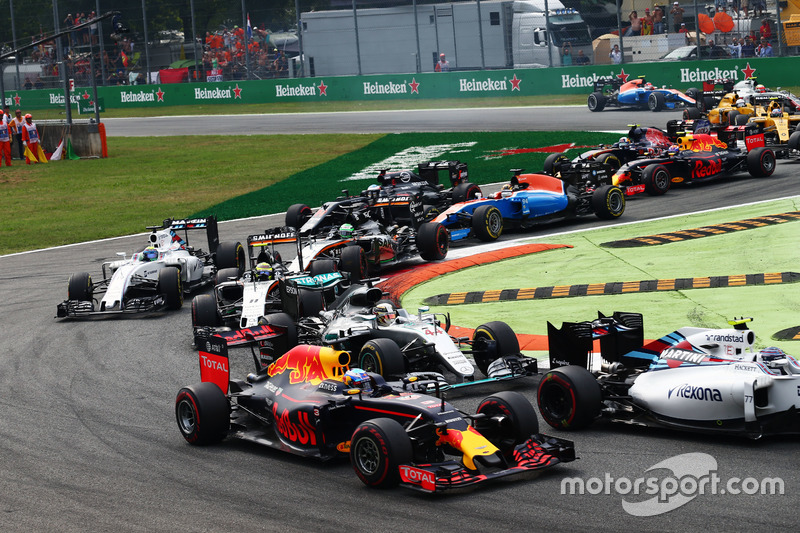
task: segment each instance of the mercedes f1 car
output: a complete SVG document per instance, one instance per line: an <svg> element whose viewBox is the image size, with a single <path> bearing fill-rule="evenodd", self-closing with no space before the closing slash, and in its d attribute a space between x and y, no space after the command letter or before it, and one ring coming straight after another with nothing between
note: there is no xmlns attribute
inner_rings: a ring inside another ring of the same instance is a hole
<svg viewBox="0 0 800 533"><path fill-rule="evenodd" d="M527 399L515 392L498 392L483 400L474 415L466 414L440 399L414 392L425 380L411 379L392 387L379 375L348 368L350 354L327 347L304 345L295 347L264 368L256 360L256 372L241 380L231 380L224 339L210 337L200 352L201 383L182 388L176 396L175 411L178 428L187 442L197 445L218 443L226 437L235 437L295 454L324 460L349 456L355 472L364 484L373 487L390 487L398 484L424 492L436 492L470 487L483 482L510 476L531 474L560 463L575 460L574 447L571 442L539 434L535 411Z"/></svg>
<svg viewBox="0 0 800 533"><path fill-rule="evenodd" d="M449 229L451 241L457 241L473 237L485 241L493 241L500 237L505 228L512 227L526 229L539 224L553 222L593 214L602 219L613 219L621 216L625 208L625 199L621 189L610 184L598 186L597 169L589 167L561 173L561 179L541 174L523 174L521 169L513 170L514 175L501 191L489 197L469 201L453 205L433 220Z"/></svg>
<svg viewBox="0 0 800 533"><path fill-rule="evenodd" d="M147 247L135 253L128 259L123 252L120 259L103 263L102 268L103 280L95 282L87 271L73 274L68 281L68 299L57 306L57 316L63 318L84 318L157 312L167 309L173 310L182 307L184 294L214 282L218 269L234 269L241 274L245 267L244 249L239 242L219 242L216 217L184 220L164 220L163 225L147 227L151 230ZM188 244L188 231L201 230L206 231L209 250L196 249Z"/></svg>
<svg viewBox="0 0 800 533"><path fill-rule="evenodd" d="M560 329L548 324L551 370L542 378L537 395L540 412L544 420L554 428L579 429L589 425L598 418L638 425L667 427L687 431L733 434L756 438L766 435L800 433L800 362L776 347L753 351L755 335L746 325L751 319L732 320L730 329L682 328L647 344L643 342L642 314L616 312L610 318L600 314L598 319L590 322L564 323ZM589 372L593 339L599 339L603 363L599 371Z"/></svg>
<svg viewBox="0 0 800 533"><path fill-rule="evenodd" d="M593 91L589 96L587 102L588 108L594 112L602 111L606 106L629 107L640 109L649 109L655 112L667 109L673 109L690 106L694 108L697 104L695 99L675 89L667 88L658 88L641 77L625 82L618 78L602 78L594 82Z"/></svg>

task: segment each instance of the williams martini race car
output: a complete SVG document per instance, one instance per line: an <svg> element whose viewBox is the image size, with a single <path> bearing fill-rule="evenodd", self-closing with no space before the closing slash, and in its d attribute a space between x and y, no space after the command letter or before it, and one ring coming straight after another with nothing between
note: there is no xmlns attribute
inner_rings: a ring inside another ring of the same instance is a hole
<svg viewBox="0 0 800 533"><path fill-rule="evenodd" d="M657 426L696 432L733 434L756 438L766 435L800 433L800 363L793 357L774 347L753 351L755 335L746 325L751 319L732 320L730 329L682 328L647 344L643 342L642 314L616 312L610 318L600 314L598 319L590 322L566 323L559 329L548 323L551 370L542 378L537 395L540 412L544 420L554 428L581 429L599 418L636 425ZM593 339L599 339L603 363L599 371L589 372Z"/></svg>
<svg viewBox="0 0 800 533"><path fill-rule="evenodd" d="M125 253L118 253L121 259L102 263L103 280L94 281L88 272L80 272L72 275L68 282L68 299L57 306L57 318L87 318L147 313L178 309L182 306L184 295L215 281L218 269L234 269L241 273L245 267L244 249L239 242L219 242L216 217L198 219L164 220L162 225L147 227L151 230L146 247L127 258ZM189 246L188 231L206 231L209 251Z"/></svg>
<svg viewBox="0 0 800 533"><path fill-rule="evenodd" d="M664 195L674 183L701 183L718 179L746 170L752 177L767 177L772 175L776 166L776 156L773 150L765 146L764 134L755 134L752 130L744 131L744 141L746 149L735 148L737 131L717 130L717 134L701 133L687 133L677 138L677 144L669 148L666 154L658 157L636 159L620 167L613 176L612 183L624 190L627 196L644 192L651 195Z"/></svg>
<svg viewBox="0 0 800 533"><path fill-rule="evenodd" d="M625 210L625 199L621 189L609 184L598 186L597 169L588 168L561 173L561 179L543 174L523 174L521 169L513 169L514 176L501 190L490 197L454 204L433 220L449 229L451 241L457 241L473 237L485 241L492 241L498 239L506 227L526 229L537 225L594 214L599 218L608 220L620 217Z"/></svg>
<svg viewBox="0 0 800 533"><path fill-rule="evenodd" d="M413 390L423 380L411 379L392 387L381 376L358 369L349 369L350 354L325 347L304 345L295 347L264 368L256 359L256 371L243 380L231 380L224 339L210 337L200 352L201 383L182 388L176 396L175 409L178 428L187 442L197 445L215 444L227 437L243 439L298 455L325 460L348 456L357 475L365 485L376 487L390 487L398 484L425 492L435 492L470 487L484 482L509 476L531 475L556 464L575 460L574 447L571 442L539 434L536 413L527 399L515 392L499 392L483 400L474 415L466 414L440 399L418 393Z"/></svg>
<svg viewBox="0 0 800 533"><path fill-rule="evenodd" d="M647 82L641 77L624 83L620 78L602 78L594 82L593 92L588 97L587 104L590 111L598 112L609 106L620 107L629 107L639 109L649 109L655 112L667 109L676 109L682 107L694 107L698 104L695 99L675 89L655 87L652 83Z"/></svg>

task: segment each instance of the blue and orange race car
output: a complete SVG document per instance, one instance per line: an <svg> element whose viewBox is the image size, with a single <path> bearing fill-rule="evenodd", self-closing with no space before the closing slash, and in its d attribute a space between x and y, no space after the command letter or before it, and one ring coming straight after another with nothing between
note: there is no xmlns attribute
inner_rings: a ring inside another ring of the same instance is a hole
<svg viewBox="0 0 800 533"><path fill-rule="evenodd" d="M540 174L523 174L521 169L513 169L514 175L501 191L491 196L455 204L434 219L450 231L451 242L473 237L487 242L498 239L505 228L512 227L526 229L540 224L564 220L592 214L602 219L613 219L621 216L625 208L625 199L621 188L607 184L599 185L598 168L587 166L562 173L561 178Z"/></svg>
<svg viewBox="0 0 800 533"><path fill-rule="evenodd" d="M597 112L609 106L642 109L649 109L655 112L667 109L671 110L686 107L697 107L697 101L692 97L678 90L664 87L660 88L646 81L643 76L629 81L624 81L618 78L601 78L594 82L593 92L588 96L587 105L590 111ZM696 88L692 93L697 94Z"/></svg>
<svg viewBox="0 0 800 533"><path fill-rule="evenodd" d="M572 442L539 434L535 409L523 395L509 391L496 393L482 401L474 416L463 413L442 399L416 392L430 383L417 374L392 387L379 375L349 368L350 354L327 347L299 345L270 362L255 356L257 372L242 380L230 380L226 344L223 338L209 337L199 351L202 383L180 389L175 404L177 423L184 438L191 444L214 444L229 435L299 455L325 460L348 455L358 477L368 486L385 487L399 484L425 492L435 492L472 486L489 480L535 472L576 458Z"/></svg>

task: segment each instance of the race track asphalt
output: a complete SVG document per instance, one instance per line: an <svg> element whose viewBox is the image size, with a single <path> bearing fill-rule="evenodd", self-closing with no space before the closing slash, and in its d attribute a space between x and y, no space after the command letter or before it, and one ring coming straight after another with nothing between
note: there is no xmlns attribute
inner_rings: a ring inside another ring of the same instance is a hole
<svg viewBox="0 0 800 533"><path fill-rule="evenodd" d="M795 525L800 475L793 465L798 449L797 438L771 438L753 442L735 438L695 435L599 423L587 431L571 434L542 427L545 432L575 440L579 461L551 469L539 479L498 484L469 494L432 497L400 489L384 491L365 489L346 462L324 464L233 441L205 449L187 445L176 428L172 403L179 387L199 381L197 354L190 347L190 307L156 318L78 322L55 320L55 305L66 297L66 281L71 273L84 270L99 276L101 262L142 245L142 235L0 258L3 330L0 344L0 531L387 531L697 531L784 530ZM658 477L669 489L669 471L646 469L666 459L689 452L709 453L717 462L716 475L724 482L732 478L782 477L784 496L726 494L687 496L687 504L657 517L635 517L623 511L622 500L641 501L646 497L615 494L613 480L608 494L561 495L562 478L575 476L584 480ZM657 200L643 198L629 202L624 221L631 222L766 199L800 195L799 162L781 162L774 177L762 180L734 179L697 189L675 190ZM281 222L274 218L221 223L222 240L243 240L249 234ZM457 407L473 412L481 399L497 388L484 386L451 398ZM355 125L339 113L315 131L356 129L361 122L379 123L381 118L354 117ZM595 116L583 108L556 111L564 123L577 124ZM507 129L506 118L493 110L480 118L487 129ZM234 375L251 371L249 353L238 352L231 358ZM536 376L510 385L535 402ZM153 130L152 119L142 119L141 126ZM564 228L544 228L530 234L542 234ZM458 247L452 254L468 254L470 248ZM628 114L619 121L628 124L637 118ZM570 227L596 223L588 219Z"/></svg>

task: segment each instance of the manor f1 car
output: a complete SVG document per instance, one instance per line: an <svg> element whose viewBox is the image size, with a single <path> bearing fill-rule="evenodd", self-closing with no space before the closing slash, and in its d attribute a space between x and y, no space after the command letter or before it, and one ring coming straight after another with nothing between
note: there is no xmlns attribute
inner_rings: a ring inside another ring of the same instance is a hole
<svg viewBox="0 0 800 533"><path fill-rule="evenodd" d="M522 174L522 170L516 169L510 182L503 186L503 190L490 197L473 200L451 206L434 220L450 230L451 241L462 240L473 236L484 241L492 241L499 238L504 228L513 227L526 229L539 224L563 220L593 214L602 219L613 219L621 216L625 208L625 198L620 188L610 185L598 185L597 170L586 168L562 173L562 179L540 174Z"/></svg>
<svg viewBox="0 0 800 533"><path fill-rule="evenodd" d="M201 383L180 389L176 398L175 410L178 428L187 442L197 445L218 443L226 437L235 437L295 454L324 460L349 456L355 472L365 485L376 487L388 487L400 484L426 493L464 488L503 477L534 473L557 464L574 460L574 448L571 442L539 434L535 411L527 399L515 392L498 392L482 401L475 415L466 414L440 399L414 392L425 380L407 380L393 388L379 375L348 368L350 354L327 347L303 345L293 348L264 369L256 360L257 372L242 380L231 380L224 339L210 337L200 352Z"/></svg>
<svg viewBox="0 0 800 533"><path fill-rule="evenodd" d="M96 283L88 272L73 273L68 282L68 299L57 306L57 317L84 318L156 312L166 309L174 310L183 306L183 295L215 281L217 269L234 269L241 274L245 266L244 248L237 242L219 242L216 217L186 220L165 220L161 226L147 227L151 230L148 246L132 255L130 259L120 252L121 259L103 263L102 267L103 279ZM191 230L205 230L209 248L208 252L189 246L187 233Z"/></svg>
<svg viewBox="0 0 800 533"><path fill-rule="evenodd" d="M697 104L695 99L675 89L667 88L658 88L641 77L625 82L618 78L602 78L594 82L593 92L589 96L587 102L588 107L592 112L602 111L606 106L629 107L640 109L649 109L655 112L665 109L673 109L690 106L694 108Z"/></svg>
<svg viewBox="0 0 800 533"><path fill-rule="evenodd" d="M550 426L567 429L581 429L600 417L629 424L666 427L688 431L733 434L756 438L766 435L800 433L800 363L793 357L774 347L754 352L755 334L746 325L751 319L731 320L732 329L683 328L644 345L641 314L616 312L610 317L602 316L592 322L566 323L559 329L548 323L551 368L540 384L537 398L542 417ZM599 371L590 372L589 356L594 339L599 339L603 363Z"/></svg>

